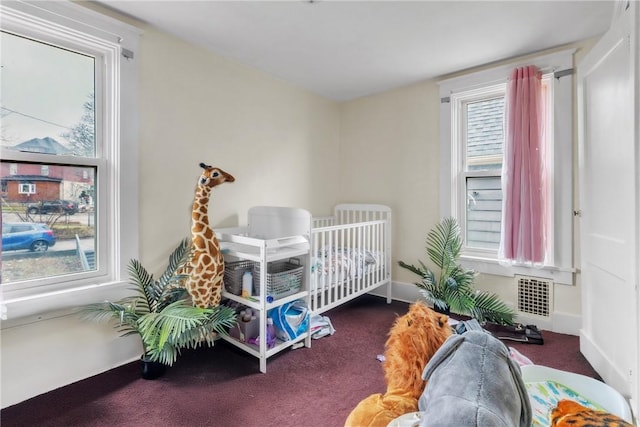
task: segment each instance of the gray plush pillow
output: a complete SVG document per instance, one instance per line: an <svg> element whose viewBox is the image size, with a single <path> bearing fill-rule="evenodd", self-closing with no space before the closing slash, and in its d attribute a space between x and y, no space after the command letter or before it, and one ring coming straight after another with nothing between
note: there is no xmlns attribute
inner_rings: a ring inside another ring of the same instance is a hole
<svg viewBox="0 0 640 427"><path fill-rule="evenodd" d="M420 427L451 426L482 426L511 427L515 426L530 427L532 419L530 402L521 375L520 367L509 357L509 351L503 343L488 333L473 330L460 335L451 335L425 367L422 378L428 382L419 401L419 409L424 412Z"/></svg>

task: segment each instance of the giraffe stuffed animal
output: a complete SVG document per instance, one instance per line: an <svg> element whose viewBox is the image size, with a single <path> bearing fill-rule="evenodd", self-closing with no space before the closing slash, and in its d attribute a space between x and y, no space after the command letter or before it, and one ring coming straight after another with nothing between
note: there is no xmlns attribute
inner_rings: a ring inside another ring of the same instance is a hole
<svg viewBox="0 0 640 427"><path fill-rule="evenodd" d="M191 233L192 249L191 256L188 266L188 276L184 285L192 298L194 305L203 308L214 307L220 305L223 282L224 268L224 260L216 234L210 226L208 215L208 208L211 190L215 187L225 182L234 182L236 178L220 169L200 162L200 166L204 169L198 180L196 188L192 211L192 222Z"/></svg>

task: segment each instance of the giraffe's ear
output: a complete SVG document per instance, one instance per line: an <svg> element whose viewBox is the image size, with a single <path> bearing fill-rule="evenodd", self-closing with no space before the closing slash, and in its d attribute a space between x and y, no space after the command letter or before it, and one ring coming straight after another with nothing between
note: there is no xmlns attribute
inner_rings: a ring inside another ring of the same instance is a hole
<svg viewBox="0 0 640 427"><path fill-rule="evenodd" d="M207 169L212 167L210 166L209 166L204 163L200 163L199 166L204 169Z"/></svg>

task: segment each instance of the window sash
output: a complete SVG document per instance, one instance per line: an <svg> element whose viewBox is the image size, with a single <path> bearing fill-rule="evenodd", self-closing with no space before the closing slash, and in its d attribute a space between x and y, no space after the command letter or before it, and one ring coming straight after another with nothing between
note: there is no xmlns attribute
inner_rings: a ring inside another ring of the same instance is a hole
<svg viewBox="0 0 640 427"><path fill-rule="evenodd" d="M67 155L55 155L30 152L23 152L7 149L0 150L4 161L40 163L42 170L50 165L71 166L92 168L96 170L94 187L97 198L97 217L106 219L95 224L95 239L96 269L82 272L77 272L66 275L36 278L1 284L4 293L34 294L40 289L47 291L64 289L77 286L78 281L108 281L114 279L113 270L108 268L107 254L115 242L107 238L110 234L111 224L107 220L105 207L111 205L108 181L99 177L106 175L106 170L112 162L105 142L117 134L117 116L113 107L117 102L117 93L107 92L108 88L116 86L117 54L119 50L117 46L110 46L107 50L104 41L78 39L78 33L71 36L65 33L65 29L57 27L45 29L22 26L18 23L3 25L2 31L58 48L69 50L95 58L94 75L95 122L94 149L94 157ZM111 114L101 114L108 110ZM111 144L117 143L112 140Z"/></svg>
<svg viewBox="0 0 640 427"><path fill-rule="evenodd" d="M470 159L467 155L468 151L467 144L468 137L467 124L467 104L503 97L506 90L506 83L498 83L471 90L452 94L450 98L450 105L452 120L451 125L452 131L451 148L453 157L452 164L456 165L454 182L452 186L453 214L458 220L462 233L466 237L463 243L463 252L471 249L479 253L484 257L497 257L497 250L490 247L480 247L466 244L469 240L469 233L467 229L468 215L468 196L467 181L471 178L479 178L500 175L501 169L488 170L484 169L470 170L470 166L482 165L498 158L502 159L502 155L484 156L476 156Z"/></svg>

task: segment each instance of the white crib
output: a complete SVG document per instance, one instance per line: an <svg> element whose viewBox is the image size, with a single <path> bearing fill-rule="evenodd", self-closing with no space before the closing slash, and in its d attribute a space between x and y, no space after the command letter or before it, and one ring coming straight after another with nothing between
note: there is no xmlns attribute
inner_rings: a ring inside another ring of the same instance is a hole
<svg viewBox="0 0 640 427"><path fill-rule="evenodd" d="M313 218L311 231L310 276L310 307L313 313L321 313L387 284L386 301L391 303L391 210L388 206L368 204L342 204L335 207L333 217Z"/></svg>

